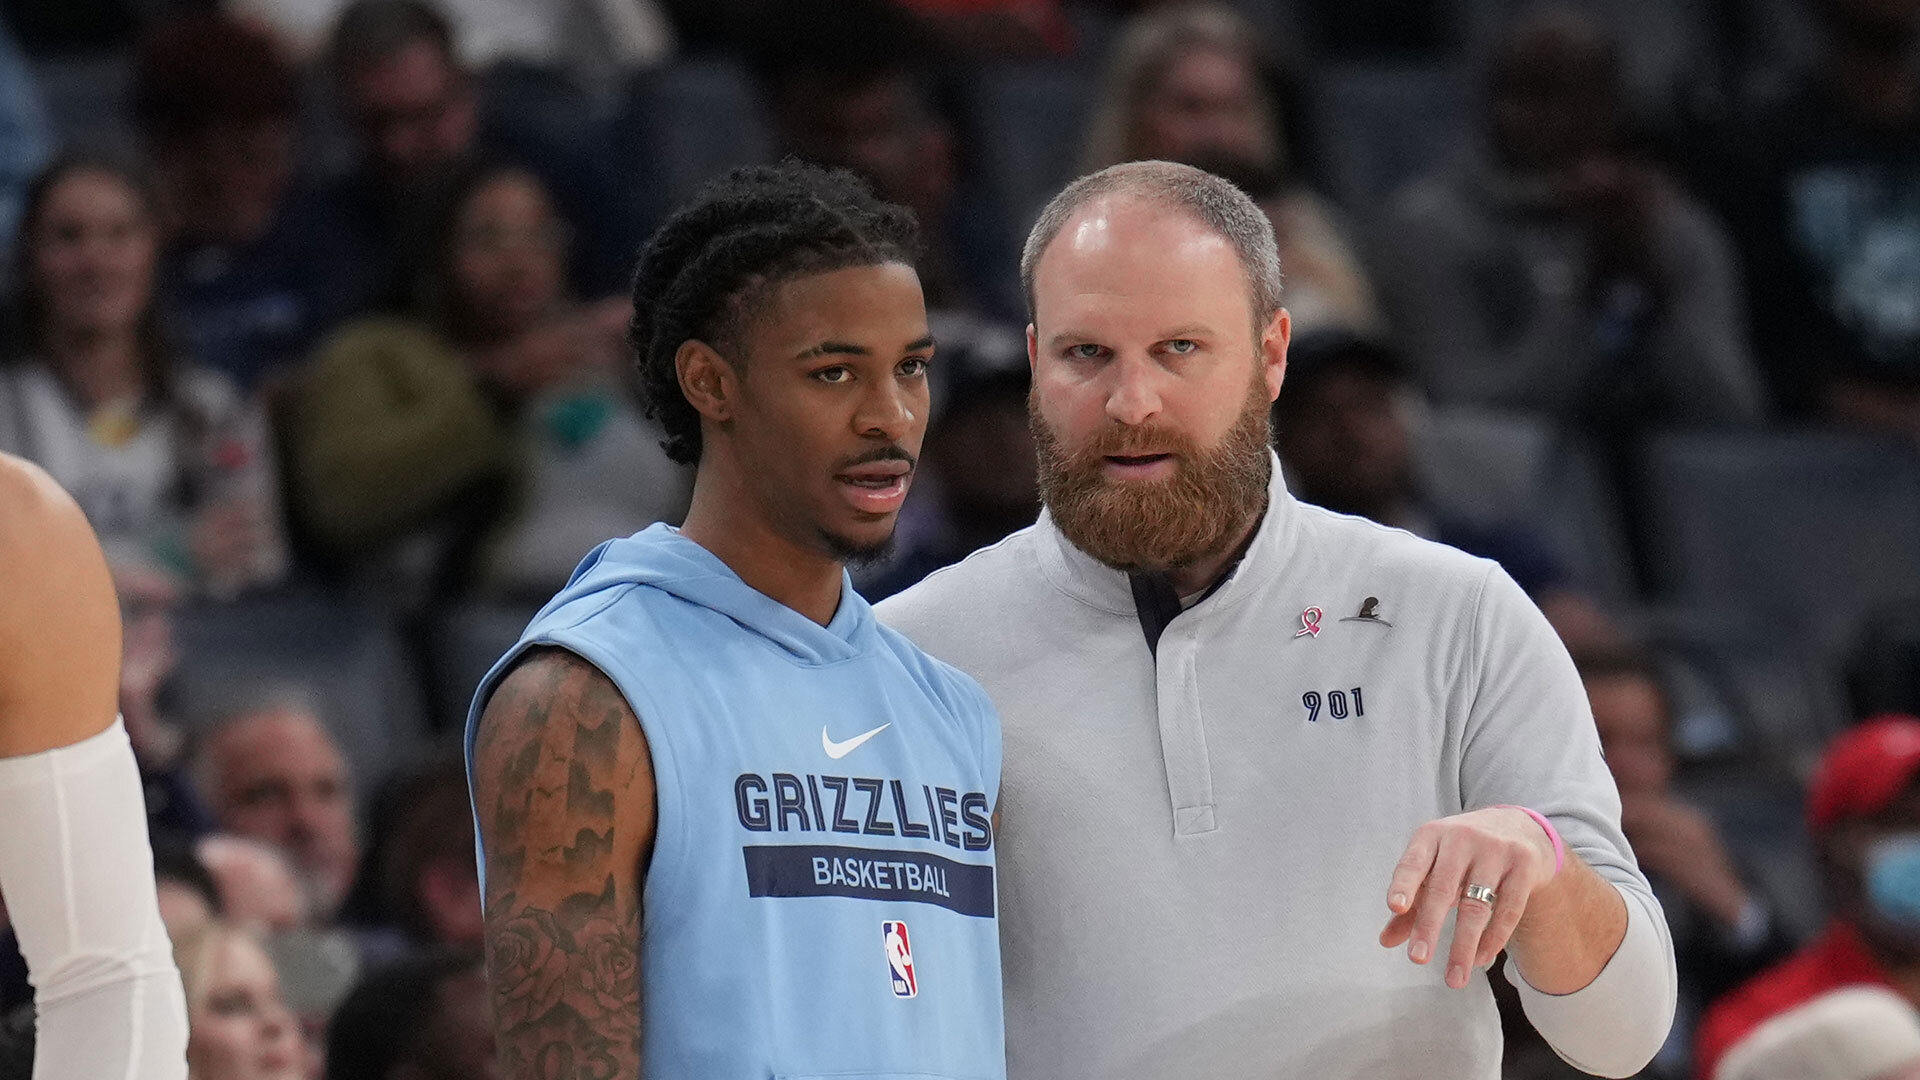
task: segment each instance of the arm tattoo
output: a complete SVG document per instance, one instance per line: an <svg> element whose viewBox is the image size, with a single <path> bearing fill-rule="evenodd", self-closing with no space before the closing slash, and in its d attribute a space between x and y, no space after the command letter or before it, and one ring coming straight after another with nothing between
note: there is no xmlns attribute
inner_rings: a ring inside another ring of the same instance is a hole
<svg viewBox="0 0 1920 1080"><path fill-rule="evenodd" d="M500 1058L510 1080L638 1080L640 1073L640 881L654 814L650 764L638 722L607 676L572 654L546 649L532 653L505 678L484 712L476 749L475 780L488 874L485 921L486 952Z"/></svg>

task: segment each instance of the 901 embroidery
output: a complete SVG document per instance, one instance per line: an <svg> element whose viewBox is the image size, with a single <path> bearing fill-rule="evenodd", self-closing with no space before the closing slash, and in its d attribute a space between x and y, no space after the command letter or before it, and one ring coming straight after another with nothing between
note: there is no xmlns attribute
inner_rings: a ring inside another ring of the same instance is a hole
<svg viewBox="0 0 1920 1080"><path fill-rule="evenodd" d="M1335 690L1327 692L1324 696L1319 691L1309 691L1303 694L1301 701L1307 712L1306 720L1317 723L1323 708L1331 719L1340 720L1347 719L1350 715L1356 717L1364 716L1364 706L1361 687L1354 687L1349 690Z"/></svg>

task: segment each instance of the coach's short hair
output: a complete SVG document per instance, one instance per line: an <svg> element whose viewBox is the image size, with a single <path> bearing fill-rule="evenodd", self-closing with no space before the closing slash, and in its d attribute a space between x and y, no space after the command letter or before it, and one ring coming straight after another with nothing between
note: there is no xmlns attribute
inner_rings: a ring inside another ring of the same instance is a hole
<svg viewBox="0 0 1920 1080"><path fill-rule="evenodd" d="M1115 165L1075 180L1049 202L1030 231L1021 258L1021 279L1031 319L1035 313L1035 275L1041 256L1078 211L1096 198L1119 195L1130 196L1186 214L1232 244L1245 272L1252 297L1256 333L1270 322L1282 305L1282 271L1272 224L1257 204L1233 183L1191 166L1162 161L1142 161Z"/></svg>

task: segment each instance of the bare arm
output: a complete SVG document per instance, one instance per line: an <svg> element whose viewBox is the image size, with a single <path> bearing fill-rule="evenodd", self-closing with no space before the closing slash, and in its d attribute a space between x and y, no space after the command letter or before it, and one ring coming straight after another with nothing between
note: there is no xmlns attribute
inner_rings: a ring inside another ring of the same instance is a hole
<svg viewBox="0 0 1920 1080"><path fill-rule="evenodd" d="M484 710L477 735L473 779L486 868L485 938L498 1050L508 1080L575 1080L640 1077L641 1017L639 959L642 885L656 825L655 788L648 749L635 713L606 675L573 653L548 648L529 653L507 674Z"/></svg>
<svg viewBox="0 0 1920 1080"><path fill-rule="evenodd" d="M142 787L131 745L115 719L121 626L113 588L101 550L78 507L39 469L0 454L0 822L0 886L36 989L35 1077L140 1077L144 1080L176 1080L185 1076L186 1011L155 891Z"/></svg>
<svg viewBox="0 0 1920 1080"><path fill-rule="evenodd" d="M0 758L31 754L79 742L105 730L115 720L121 640L118 604L100 546L79 507L40 469L20 459L0 454Z"/></svg>
<svg viewBox="0 0 1920 1080"><path fill-rule="evenodd" d="M1627 929L1627 910L1620 892L1588 866L1577 854L1569 853L1564 868L1529 898L1525 911L1507 944L1514 961L1529 984L1547 994L1566 995L1585 988L1600 974L1621 944ZM1479 951L1490 964L1495 950L1484 947Z"/></svg>

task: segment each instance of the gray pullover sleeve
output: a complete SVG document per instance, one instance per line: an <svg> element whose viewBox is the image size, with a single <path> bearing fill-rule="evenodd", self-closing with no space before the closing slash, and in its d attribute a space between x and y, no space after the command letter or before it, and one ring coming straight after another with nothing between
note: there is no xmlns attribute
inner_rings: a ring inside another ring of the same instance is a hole
<svg viewBox="0 0 1920 1080"><path fill-rule="evenodd" d="M1566 651L1541 613L1504 572L1494 567L1483 583L1463 678L1468 705L1461 755L1463 803L1469 810L1506 803L1529 807L1549 816L1567 846L1624 895L1629 927L1614 956L1590 985L1569 995L1548 995L1529 987L1510 960L1505 969L1532 1024L1565 1060L1586 1072L1609 1077L1632 1076L1649 1062L1667 1037L1676 1003L1676 969L1670 934L1661 910L1620 829L1620 798L1603 758L1583 686Z"/></svg>

